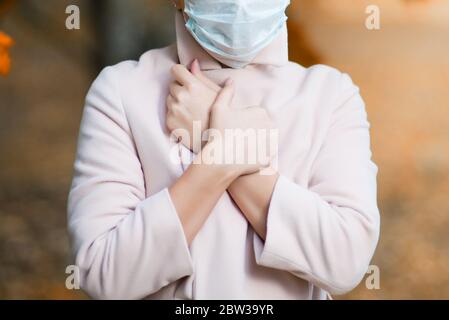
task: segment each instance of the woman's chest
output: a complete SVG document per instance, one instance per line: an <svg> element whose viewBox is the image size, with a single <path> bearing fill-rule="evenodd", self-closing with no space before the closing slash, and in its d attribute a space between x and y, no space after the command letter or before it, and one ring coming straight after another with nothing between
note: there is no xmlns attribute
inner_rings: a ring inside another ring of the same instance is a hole
<svg viewBox="0 0 449 320"><path fill-rule="evenodd" d="M274 163L276 168L282 175L286 176L303 185L307 185L313 161L325 137L328 124L328 117L320 111L319 106L307 92L288 90L282 86L276 85L265 80L250 83L251 78L241 77L236 77L236 91L233 101L233 108L243 108L253 106L259 106L266 109L274 125L269 134L275 138L275 156ZM124 100L124 107L132 133L137 153L140 159L145 180L148 195L158 191L170 185L181 175L186 166L192 159L192 155L184 148L180 147L175 138L171 136L166 127L166 98L169 92L170 76L145 88L134 87L132 94L127 94L131 98ZM214 79L218 83L228 75L223 75Z"/></svg>

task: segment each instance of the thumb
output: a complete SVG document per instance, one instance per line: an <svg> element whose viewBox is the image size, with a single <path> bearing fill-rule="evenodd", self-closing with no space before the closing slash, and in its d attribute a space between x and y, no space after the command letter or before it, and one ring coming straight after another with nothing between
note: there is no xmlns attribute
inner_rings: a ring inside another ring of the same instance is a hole
<svg viewBox="0 0 449 320"><path fill-rule="evenodd" d="M190 70L193 75L205 85L210 89L216 92L220 91L221 88L214 82L206 76L204 74L201 70L201 67L199 62L196 58L192 63L190 67Z"/></svg>
<svg viewBox="0 0 449 320"><path fill-rule="evenodd" d="M234 94L234 84L233 80L229 79L225 82L225 83L224 87L220 90L213 105L213 108L223 108L227 107L231 104Z"/></svg>

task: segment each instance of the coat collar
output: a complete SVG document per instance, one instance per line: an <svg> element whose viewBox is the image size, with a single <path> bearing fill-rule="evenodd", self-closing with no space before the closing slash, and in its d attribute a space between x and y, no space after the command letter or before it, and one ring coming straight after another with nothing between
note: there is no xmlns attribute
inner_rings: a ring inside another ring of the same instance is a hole
<svg viewBox="0 0 449 320"><path fill-rule="evenodd" d="M191 35L185 26L185 21L182 13L178 11L176 13L176 39L179 61L182 64L186 66L190 65L195 58L199 60L202 70L214 70L221 69L226 67L214 58L204 49L196 41ZM260 52L250 65L270 65L279 67L285 65L288 61L288 37L287 26L285 25L278 37L273 42Z"/></svg>

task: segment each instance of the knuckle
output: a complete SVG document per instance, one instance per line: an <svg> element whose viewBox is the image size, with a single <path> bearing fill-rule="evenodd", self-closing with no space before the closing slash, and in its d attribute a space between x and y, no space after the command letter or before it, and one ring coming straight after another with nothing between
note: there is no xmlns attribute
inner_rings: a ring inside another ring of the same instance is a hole
<svg viewBox="0 0 449 320"><path fill-rule="evenodd" d="M174 74L178 74L180 71L182 67L182 65L178 64L174 65L171 69L172 73Z"/></svg>
<svg viewBox="0 0 449 320"><path fill-rule="evenodd" d="M173 103L171 109L171 113L172 111L173 116L179 116L181 113L181 109L182 109L180 104L178 103Z"/></svg>
<svg viewBox="0 0 449 320"><path fill-rule="evenodd" d="M173 101L170 95L167 99L166 104L167 109L170 110L171 110L173 105Z"/></svg>
<svg viewBox="0 0 449 320"><path fill-rule="evenodd" d="M177 98L179 102L184 102L188 99L189 95L185 90L179 90L179 92L177 94Z"/></svg>
<svg viewBox="0 0 449 320"><path fill-rule="evenodd" d="M199 87L198 83L196 82L191 82L186 85L187 90L189 90L189 92L194 92L198 91Z"/></svg>
<svg viewBox="0 0 449 320"><path fill-rule="evenodd" d="M166 125L168 129L172 130L174 127L174 120L172 116L168 115L166 119Z"/></svg>

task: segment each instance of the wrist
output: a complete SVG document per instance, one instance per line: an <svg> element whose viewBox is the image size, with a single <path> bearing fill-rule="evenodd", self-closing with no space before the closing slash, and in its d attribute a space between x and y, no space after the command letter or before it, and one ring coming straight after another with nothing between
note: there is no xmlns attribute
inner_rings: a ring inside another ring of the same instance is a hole
<svg viewBox="0 0 449 320"><path fill-rule="evenodd" d="M229 181L229 185L236 179L243 174L241 166L226 163L225 158L222 141L214 138L215 139L207 141L195 160L197 164L200 164L208 168L217 177L221 178L222 180Z"/></svg>

